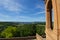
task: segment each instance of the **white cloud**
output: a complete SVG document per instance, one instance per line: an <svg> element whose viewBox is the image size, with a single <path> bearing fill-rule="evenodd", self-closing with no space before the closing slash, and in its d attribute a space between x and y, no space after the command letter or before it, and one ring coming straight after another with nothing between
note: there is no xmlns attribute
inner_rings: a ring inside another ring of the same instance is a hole
<svg viewBox="0 0 60 40"><path fill-rule="evenodd" d="M6 18L10 18L10 16L9 15L5 15L2 13L0 13L0 17Z"/></svg>
<svg viewBox="0 0 60 40"><path fill-rule="evenodd" d="M45 19L45 17L44 16L36 17L24 16L16 16L18 15L14 16L6 15L5 13L5 15L1 13L0 14L0 19L1 17L0 21L29 21L27 20L31 21L29 20L34 21L44 21Z"/></svg>
<svg viewBox="0 0 60 40"><path fill-rule="evenodd" d="M40 12L38 12L32 15L38 15L46 12L44 11Z"/></svg>
<svg viewBox="0 0 60 40"><path fill-rule="evenodd" d="M45 21L45 17L44 16L40 16L40 17L35 18L35 21L41 21L41 22Z"/></svg>
<svg viewBox="0 0 60 40"><path fill-rule="evenodd" d="M21 19L31 18L28 16L17 16L17 18L23 18Z"/></svg>
<svg viewBox="0 0 60 40"><path fill-rule="evenodd" d="M45 7L39 4L38 5L37 3L36 8L45 9Z"/></svg>
<svg viewBox="0 0 60 40"><path fill-rule="evenodd" d="M37 6L36 4L36 8L42 8L42 6L38 4Z"/></svg>
<svg viewBox="0 0 60 40"><path fill-rule="evenodd" d="M13 11L19 13L17 12L22 11L23 6L22 5L17 3L18 2L14 2L14 0L0 0L0 6L1 6L7 10L9 11Z"/></svg>

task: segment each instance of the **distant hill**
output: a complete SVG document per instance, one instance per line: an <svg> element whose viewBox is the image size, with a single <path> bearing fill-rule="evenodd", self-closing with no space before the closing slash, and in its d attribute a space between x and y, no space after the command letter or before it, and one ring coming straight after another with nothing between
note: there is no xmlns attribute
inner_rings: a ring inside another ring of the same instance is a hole
<svg viewBox="0 0 60 40"><path fill-rule="evenodd" d="M14 24L38 24L36 23L40 24L43 23L41 24L45 24L45 22L0 22L0 24L11 24L9 25Z"/></svg>

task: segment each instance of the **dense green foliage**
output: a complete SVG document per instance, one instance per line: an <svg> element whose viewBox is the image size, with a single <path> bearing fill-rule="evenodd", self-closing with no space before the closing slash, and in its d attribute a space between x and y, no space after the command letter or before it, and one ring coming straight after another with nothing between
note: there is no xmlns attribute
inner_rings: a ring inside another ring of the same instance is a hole
<svg viewBox="0 0 60 40"><path fill-rule="evenodd" d="M18 37L33 36L37 35L35 34L37 33L41 35L41 36L46 34L45 33L45 31L44 33L45 29L45 22L40 22L42 23L37 22L33 23L22 23L10 22L0 22L0 37L5 38Z"/></svg>
<svg viewBox="0 0 60 40"><path fill-rule="evenodd" d="M15 36L16 32L17 32L17 28L15 27L10 26L12 27L10 27L9 25L9 27L2 31L1 36L4 37L9 38Z"/></svg>
<svg viewBox="0 0 60 40"><path fill-rule="evenodd" d="M45 25L41 25L37 24L36 27L36 33L37 33L43 37L44 35L45 37Z"/></svg>

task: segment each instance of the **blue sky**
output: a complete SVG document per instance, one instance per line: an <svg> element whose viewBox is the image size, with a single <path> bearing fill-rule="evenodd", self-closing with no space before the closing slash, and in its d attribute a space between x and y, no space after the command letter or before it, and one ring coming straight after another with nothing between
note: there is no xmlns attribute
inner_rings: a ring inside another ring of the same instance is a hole
<svg viewBox="0 0 60 40"><path fill-rule="evenodd" d="M0 21L10 21L23 22L34 22L38 21L42 22L45 21L45 6L44 1L40 0L0 0Z"/></svg>

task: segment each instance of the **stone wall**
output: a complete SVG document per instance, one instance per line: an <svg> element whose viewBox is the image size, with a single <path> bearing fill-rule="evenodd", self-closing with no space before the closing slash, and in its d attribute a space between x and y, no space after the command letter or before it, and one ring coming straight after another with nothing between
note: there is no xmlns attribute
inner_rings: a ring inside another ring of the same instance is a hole
<svg viewBox="0 0 60 40"><path fill-rule="evenodd" d="M45 29L46 36L46 40L60 40L60 0L47 0L46 3L45 7L46 5L46 31ZM52 24L51 20L52 22L51 17L52 10L51 12L52 9L53 7L54 15L54 25L53 29L51 29L52 25Z"/></svg>
<svg viewBox="0 0 60 40"><path fill-rule="evenodd" d="M40 35L36 34L36 39L39 40L43 40L43 39Z"/></svg>

